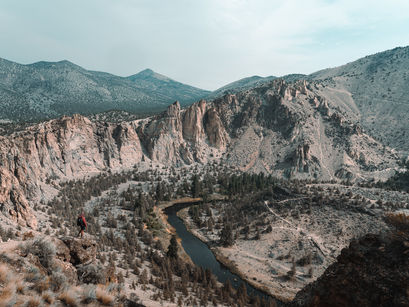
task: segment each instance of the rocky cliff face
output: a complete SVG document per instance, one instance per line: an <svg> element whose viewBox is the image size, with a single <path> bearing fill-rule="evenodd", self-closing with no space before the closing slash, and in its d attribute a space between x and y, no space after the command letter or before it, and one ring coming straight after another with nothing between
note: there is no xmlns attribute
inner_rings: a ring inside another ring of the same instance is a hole
<svg viewBox="0 0 409 307"><path fill-rule="evenodd" d="M251 90L224 97L214 102L215 107L227 131L232 137L232 141L228 149L227 163L237 166L243 170L261 171L281 176L300 178L315 178L331 180L344 179L356 180L370 176L387 177L395 163L396 156L387 148L363 132L358 121L344 113L338 107L338 103L327 99L321 95L315 84L302 81L293 84L289 84L281 80L276 80L271 83Z"/></svg>
<svg viewBox="0 0 409 307"><path fill-rule="evenodd" d="M408 256L409 248L409 242L373 235L367 235L359 240L352 241L349 247L344 249L338 257L337 262L330 266L318 280L308 285L298 293L291 306L391 306L409 306L409 260Z"/></svg>
<svg viewBox="0 0 409 307"><path fill-rule="evenodd" d="M359 121L361 126L366 130L368 134L387 145L400 150L405 158L409 155L409 127L407 123L409 119L409 99L407 90L409 83L408 73L409 65L409 47L399 47L365 57L338 67L321 70L309 75L287 75L279 78L291 82L298 80L308 80L314 82L314 91L331 102L343 115ZM211 93L209 97L218 98L224 93L235 94L270 82L274 77L263 78L256 76L242 79L227 85Z"/></svg>
<svg viewBox="0 0 409 307"><path fill-rule="evenodd" d="M170 163L176 165L207 161L211 147L216 150L225 148L227 136L217 115L207 114L213 110L207 109L206 102L202 101L182 112L178 102L171 105L163 114L149 119L117 124L95 123L82 116L65 117L36 125L7 137L1 137L0 161L0 197L1 211L18 223L36 228L36 221L29 204L43 199L48 200L55 190L50 183L53 179L66 180L88 176L109 170L116 171L130 168L141 161L142 157L163 163Z"/></svg>
<svg viewBox="0 0 409 307"><path fill-rule="evenodd" d="M141 146L136 130L135 123L124 123L117 125L108 125L91 123L87 118L76 115L72 117L66 117L37 125L6 138L1 138L0 160L1 165L0 172L0 197L2 212L6 213L15 221L35 228L36 224L35 220L27 201L35 202L48 197L52 194L53 188L49 184L51 179L64 180L92 175L108 169L130 168L142 158Z"/></svg>
<svg viewBox="0 0 409 307"><path fill-rule="evenodd" d="M177 166L194 163L206 163L211 159L223 158L226 163L245 171L263 172L293 178L344 179L356 180L367 178L387 176L396 165L393 153L363 132L358 123L345 116L334 104L317 93L315 85L304 82L288 84L280 79L268 84L233 95L227 95L212 102L202 100L183 110L178 102L169 106L166 112L146 119L119 123L92 122L83 116L76 115L42 123L0 139L0 195L1 211L17 222L35 227L36 223L29 204L43 199L48 200L56 190L50 182L78 178L109 170L129 169L139 162L152 160L169 165Z"/></svg>

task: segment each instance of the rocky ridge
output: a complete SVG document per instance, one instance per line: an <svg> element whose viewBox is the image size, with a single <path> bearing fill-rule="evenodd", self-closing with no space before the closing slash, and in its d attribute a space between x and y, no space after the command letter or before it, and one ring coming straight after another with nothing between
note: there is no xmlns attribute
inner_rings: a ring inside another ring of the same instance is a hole
<svg viewBox="0 0 409 307"><path fill-rule="evenodd" d="M212 102L202 100L183 110L177 101L164 112L149 118L120 123L92 122L87 118L79 115L57 119L35 125L6 137L1 137L0 162L0 193L1 211L15 221L36 228L36 223L29 204L42 200L46 201L55 194L58 181L84 177L106 171L115 171L132 168L135 164L150 161L176 166L195 163L202 163L221 158L229 165L244 171L263 172L287 178L334 180L361 180L367 178L388 178L397 166L397 158L392 151L364 133L358 123L343 115L331 101L320 95L313 83L301 81L291 85L282 80L276 80L268 84L233 95L226 95Z"/></svg>
<svg viewBox="0 0 409 307"><path fill-rule="evenodd" d="M226 94L235 94L268 84L276 77L253 76L233 82L213 92L205 91L184 85L147 69L137 74L124 78L100 72L89 71L67 61L55 62L40 62L28 65L23 65L0 59L0 81L1 121L21 121L51 118L73 113L90 114L114 109L125 111L149 112L163 109L174 100L179 100L183 106L202 98L213 99L222 97ZM332 102L345 117L352 118L360 124L368 134L385 144L401 151L407 158L408 152L408 99L406 89L408 85L409 47L394 49L368 56L342 66L319 71L309 75L294 74L281 77L285 81L307 80L313 82L319 95Z"/></svg>
<svg viewBox="0 0 409 307"><path fill-rule="evenodd" d="M319 80L322 85L324 95L329 99L343 95L346 101L351 101L350 106L355 109L355 113L359 118L362 126L371 134L381 140L387 145L407 152L409 128L407 124L409 111L409 101L406 90L409 84L409 47L397 48L365 57L358 60L339 67L319 71L309 76L309 80Z"/></svg>
<svg viewBox="0 0 409 307"><path fill-rule="evenodd" d="M409 79L408 71L409 65L409 47L399 47L387 51L376 53L338 67L325 69L316 72L309 75L294 74L281 77L281 79L291 82L298 80L306 80L314 83L320 95L333 103L345 116L353 118L366 130L368 134L385 144L401 151L404 157L408 157L408 129L409 99L407 95L407 90ZM259 86L269 83L272 77L264 78L256 76L242 79L231 83L211 93L209 97L218 97L224 93L237 93L255 86Z"/></svg>

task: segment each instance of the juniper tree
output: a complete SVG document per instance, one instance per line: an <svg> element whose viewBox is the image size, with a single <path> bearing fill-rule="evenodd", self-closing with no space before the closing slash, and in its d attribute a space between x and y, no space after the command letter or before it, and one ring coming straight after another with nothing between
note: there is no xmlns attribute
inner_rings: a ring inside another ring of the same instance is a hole
<svg viewBox="0 0 409 307"><path fill-rule="evenodd" d="M231 224L229 223L225 223L220 235L220 243L224 246L230 246L234 244L234 238Z"/></svg>
<svg viewBox="0 0 409 307"><path fill-rule="evenodd" d="M178 245L176 237L176 235L172 235L168 249L167 254L168 257L171 258L177 258L178 249Z"/></svg>

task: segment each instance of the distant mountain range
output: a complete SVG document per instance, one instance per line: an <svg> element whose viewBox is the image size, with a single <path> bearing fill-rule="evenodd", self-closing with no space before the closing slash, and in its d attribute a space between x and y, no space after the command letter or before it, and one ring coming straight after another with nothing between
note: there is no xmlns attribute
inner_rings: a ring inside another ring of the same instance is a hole
<svg viewBox="0 0 409 307"><path fill-rule="evenodd" d="M87 70L68 61L52 62L39 62L28 65L23 65L2 59L0 59L0 120L26 121L53 118L66 114L70 115L74 113L88 114L101 112L109 110L122 110L132 112L149 112L163 110L170 104L177 100L183 105L190 104L199 99L207 96L210 92L181 83L147 69L137 74L127 77L121 77L106 73Z"/></svg>
<svg viewBox="0 0 409 307"><path fill-rule="evenodd" d="M164 109L178 99L182 107L202 99L212 100L228 94L234 94L265 85L278 78L274 76L265 77L255 76L244 78L226 85L212 92L186 85L147 69L137 74L127 77L121 77L106 73L87 70L68 61L54 62L40 62L28 65L23 65L0 59L0 120L25 121L40 120L78 113L86 115L112 110L119 110L136 113L156 112ZM358 123L371 135L385 144L409 153L409 47L391 49L366 57L339 67L322 70L309 75L295 74L279 77L290 83L299 80L306 80L315 85L321 96L330 101L335 102L343 116Z"/></svg>

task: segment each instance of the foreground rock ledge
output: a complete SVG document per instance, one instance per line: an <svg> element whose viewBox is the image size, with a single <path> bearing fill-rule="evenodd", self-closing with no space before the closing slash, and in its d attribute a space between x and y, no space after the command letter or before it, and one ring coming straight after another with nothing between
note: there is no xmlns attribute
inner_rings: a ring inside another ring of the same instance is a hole
<svg viewBox="0 0 409 307"><path fill-rule="evenodd" d="M349 247L344 249L338 257L337 262L330 266L320 278L307 286L297 294L291 306L362 306L409 306L409 243L402 238L397 237L373 235L369 234L358 240L352 241Z"/></svg>
<svg viewBox="0 0 409 307"><path fill-rule="evenodd" d="M65 237L61 239L68 248L70 253L70 261L74 266L91 262L96 259L97 248L97 244L95 241L85 238L81 239L69 237Z"/></svg>

